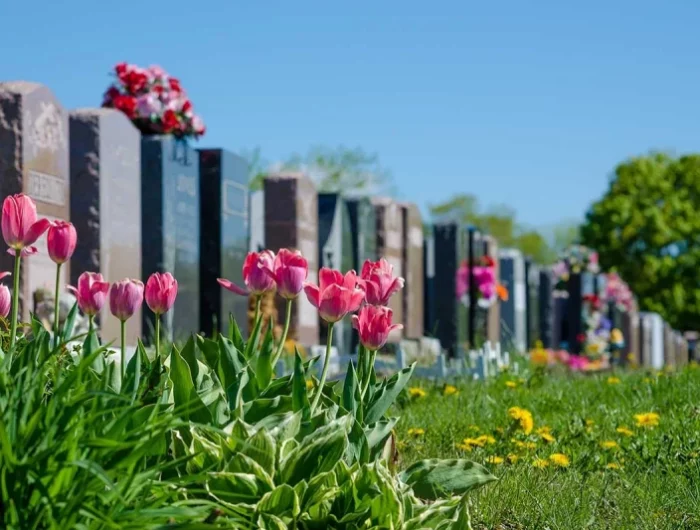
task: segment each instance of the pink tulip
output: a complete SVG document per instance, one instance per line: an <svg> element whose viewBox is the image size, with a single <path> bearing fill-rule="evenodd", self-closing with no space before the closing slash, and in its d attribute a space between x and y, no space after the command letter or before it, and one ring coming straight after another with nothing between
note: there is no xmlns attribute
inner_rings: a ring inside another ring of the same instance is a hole
<svg viewBox="0 0 700 530"><path fill-rule="evenodd" d="M149 278L145 287L145 299L148 306L156 315L164 314L171 309L177 295L178 285L177 280L169 273L154 273Z"/></svg>
<svg viewBox="0 0 700 530"><path fill-rule="evenodd" d="M236 294L247 296L250 294L259 295L275 289L275 280L264 269L274 270L275 256L273 252L269 250L265 250L259 253L257 252L249 252L246 257L242 270L244 282L248 289L243 288L226 279L221 278L217 279L218 283L224 288Z"/></svg>
<svg viewBox="0 0 700 530"><path fill-rule="evenodd" d="M10 312L12 301L11 293L8 287L4 285L0 285L0 316L6 318Z"/></svg>
<svg viewBox="0 0 700 530"><path fill-rule="evenodd" d="M318 308L321 318L330 323L338 322L348 313L357 311L365 297L365 291L357 285L359 281L353 269L344 275L339 271L326 268L322 268L319 272L319 286L304 282L304 289L308 299L314 307Z"/></svg>
<svg viewBox="0 0 700 530"><path fill-rule="evenodd" d="M10 248L8 252L14 255L18 249L24 256L36 253L36 248L32 246L41 235L49 228L50 222L46 219L37 220L36 205L30 197L23 194L18 194L4 198L1 225L4 240Z"/></svg>
<svg viewBox="0 0 700 530"><path fill-rule="evenodd" d="M308 275L308 265L307 260L303 257L299 251L295 252L287 249L281 249L275 258L273 266L271 268L266 265L262 266L263 270L273 279L277 287L278 292L282 297L290 300L296 298L303 288L303 285Z"/></svg>
<svg viewBox="0 0 700 530"><path fill-rule="evenodd" d="M64 263L71 258L75 250L77 242L77 233L73 224L62 220L57 220L50 224L47 235L47 243L49 256L55 263L60 264Z"/></svg>
<svg viewBox="0 0 700 530"><path fill-rule="evenodd" d="M79 307L84 314L89 316L93 316L100 312L105 301L109 287L109 283L105 281L101 273L85 272L78 277L78 287L68 286L68 289L76 296Z"/></svg>
<svg viewBox="0 0 700 530"><path fill-rule="evenodd" d="M111 313L121 321L124 322L130 318L142 305L144 294L144 285L140 280L125 279L112 285L110 292L110 307Z"/></svg>
<svg viewBox="0 0 700 530"><path fill-rule="evenodd" d="M368 304L373 305L384 306L388 304L390 297L404 287L404 279L400 277L393 277L393 266L386 259L382 258L378 262L373 262L367 259L362 267L361 276L362 285L366 292L366 300Z"/></svg>
<svg viewBox="0 0 700 530"><path fill-rule="evenodd" d="M392 324L392 310L383 306L365 305L360 310L359 314L352 317L352 325L358 332L361 344L371 351L376 351L383 347L387 342L390 332L394 330L403 328L402 324Z"/></svg>

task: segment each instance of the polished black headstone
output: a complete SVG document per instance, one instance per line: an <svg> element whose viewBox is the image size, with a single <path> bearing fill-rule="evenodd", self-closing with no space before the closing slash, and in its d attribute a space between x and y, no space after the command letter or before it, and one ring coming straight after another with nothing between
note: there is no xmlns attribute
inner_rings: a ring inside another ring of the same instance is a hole
<svg viewBox="0 0 700 530"><path fill-rule="evenodd" d="M174 308L164 318L167 331L175 339L184 338L187 334L199 331L199 266L200 248L199 231L200 227L199 166L197 153L185 143L170 136L143 137L141 143L142 238L143 252L142 266L144 282L153 272L171 272L178 281L178 293ZM144 310L144 332L149 336L154 324L152 312Z"/></svg>
<svg viewBox="0 0 700 530"><path fill-rule="evenodd" d="M377 239L376 228L376 211L369 199L362 197L344 198L349 217L350 229L352 244L352 267L359 274L363 264L367 259L374 261L378 260L376 243Z"/></svg>
<svg viewBox="0 0 700 530"><path fill-rule="evenodd" d="M582 274L578 273L574 273L569 276L567 284L568 290L568 294L565 318L566 318L566 328L567 332L566 337L567 343L569 347L569 352L577 354L581 353L583 344L581 335L583 330L582 314L583 294L583 281Z"/></svg>
<svg viewBox="0 0 700 530"><path fill-rule="evenodd" d="M433 230L431 226L430 233L424 239L424 250L423 254L424 272L424 331L424 335L430 337L434 337L436 331L435 300L436 296L435 289L435 254Z"/></svg>
<svg viewBox="0 0 700 530"><path fill-rule="evenodd" d="M537 341L542 341L540 330L539 286L540 278L540 270L530 259L526 259L525 264L526 292L526 343L527 347L533 347Z"/></svg>
<svg viewBox="0 0 700 530"><path fill-rule="evenodd" d="M553 331L554 323L553 279L551 271L543 268L539 272L538 299L538 310L539 336L544 348L554 348L559 346L554 341Z"/></svg>
<svg viewBox="0 0 700 530"><path fill-rule="evenodd" d="M244 158L222 149L201 149L199 153L200 193L201 200L200 211L201 230L200 235L200 300L201 330L210 336L216 328L220 329L224 334L228 334L229 316L233 315L241 330L246 328L248 301L245 297L235 295L221 288L217 282L217 278L225 278L243 286L242 268L248 249L248 167Z"/></svg>

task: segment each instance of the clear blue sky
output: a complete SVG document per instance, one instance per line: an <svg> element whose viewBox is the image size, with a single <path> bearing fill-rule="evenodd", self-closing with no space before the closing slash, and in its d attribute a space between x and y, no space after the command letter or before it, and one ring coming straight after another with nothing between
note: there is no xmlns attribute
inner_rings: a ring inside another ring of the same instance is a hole
<svg viewBox="0 0 700 530"><path fill-rule="evenodd" d="M681 153L700 149L700 3L694 0L654 1L467 1L262 1L220 0L151 2L131 0L112 1L5 1L2 8L2 52L0 56L0 78L33 80L49 85L67 108L99 105L113 63L124 60L145 65L156 62L180 78L210 130L200 144L237 150L260 146L266 159L276 161L315 144L359 146L379 154L382 162L393 171L403 197L425 205L448 198L453 191L475 193L484 204L507 203L515 208L521 221L541 226L581 216L590 202L604 191L609 173L618 161L655 147Z"/></svg>

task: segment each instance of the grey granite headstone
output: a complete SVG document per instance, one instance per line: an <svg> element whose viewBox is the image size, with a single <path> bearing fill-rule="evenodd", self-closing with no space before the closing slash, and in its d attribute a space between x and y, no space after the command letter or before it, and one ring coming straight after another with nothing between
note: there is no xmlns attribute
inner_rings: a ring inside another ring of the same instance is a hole
<svg viewBox="0 0 700 530"><path fill-rule="evenodd" d="M518 352L526 352L526 299L525 266L524 260L520 251L513 249L501 249L499 253L501 272L501 281L509 292L509 300L501 304L501 317L502 321L501 336L502 347L506 349L513 348Z"/></svg>
<svg viewBox="0 0 700 530"><path fill-rule="evenodd" d="M424 308L423 303L424 280L423 261L423 226L420 211L414 203L401 203L402 217L402 258L405 281L404 289L401 293L403 305L402 310L404 317L404 334L406 338L418 339L423 336L423 326L424 322L423 315Z"/></svg>
<svg viewBox="0 0 700 530"><path fill-rule="evenodd" d="M71 262L71 283L76 286L79 275L86 271L99 272L111 283L127 278L141 279L141 192L140 133L122 112L111 109L90 108L70 111L70 146L71 218L79 235L76 250ZM120 340L120 325L117 319L110 317L108 304L104 305L100 331L105 342ZM141 311L139 310L127 327L127 344L136 346L136 339L141 336Z"/></svg>
<svg viewBox="0 0 700 530"><path fill-rule="evenodd" d="M68 141L68 116L51 91L41 84L23 81L0 82L0 201L12 194L25 193L35 200L39 218L70 220L70 196ZM20 280L21 284L20 296L23 320L28 321L31 303L34 293L41 289L54 293L56 267L47 254L45 235L35 243L39 253L23 261ZM13 269L14 258L3 250L0 254L0 270L9 271ZM70 266L63 266L61 284L67 284Z"/></svg>

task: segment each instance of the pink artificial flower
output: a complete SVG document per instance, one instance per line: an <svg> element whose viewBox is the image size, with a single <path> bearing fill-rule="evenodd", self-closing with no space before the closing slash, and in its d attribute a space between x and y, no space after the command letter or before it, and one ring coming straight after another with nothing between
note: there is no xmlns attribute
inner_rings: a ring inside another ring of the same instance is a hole
<svg viewBox="0 0 700 530"><path fill-rule="evenodd" d="M60 264L64 263L71 258L75 250L77 242L77 233L73 224L62 220L58 220L51 223L47 235L47 245L49 256L55 263Z"/></svg>
<svg viewBox="0 0 700 530"><path fill-rule="evenodd" d="M259 295L275 289L275 280L264 269L274 270L275 254L269 250L265 250L259 253L257 252L249 252L246 257L242 270L243 278L247 290L235 284L229 280L221 278L217 279L218 283L224 288L236 294L247 296L250 294Z"/></svg>
<svg viewBox="0 0 700 530"><path fill-rule="evenodd" d="M456 275L456 297L460 299L465 296L466 296L469 290L469 269L465 261L458 269Z"/></svg>
<svg viewBox="0 0 700 530"><path fill-rule="evenodd" d="M567 362L569 367L572 371L578 371L585 370L588 365L588 361L586 357L579 355L572 354L568 356Z"/></svg>
<svg viewBox="0 0 700 530"><path fill-rule="evenodd" d="M304 286L304 282L308 275L308 265L307 260L303 257L299 251L294 252L288 249L281 249L276 256L272 267L266 264L262 266L263 271L274 280L278 292L282 297L290 300L296 298L302 290Z"/></svg>
<svg viewBox="0 0 700 530"><path fill-rule="evenodd" d="M20 251L22 256L30 255L36 253L37 249L32 246L41 235L49 228L50 222L46 219L37 219L36 205L29 196L22 194L7 196L3 203L1 225L4 240L10 248L9 253L15 256L15 251Z"/></svg>
<svg viewBox="0 0 700 530"><path fill-rule="evenodd" d="M156 272L149 277L145 287L145 299L148 306L155 315L160 315L168 312L172 307L176 298L178 289L178 281L169 273L160 273Z"/></svg>
<svg viewBox="0 0 700 530"><path fill-rule="evenodd" d="M10 312L12 301L11 293L8 287L4 285L0 285L0 316L6 318Z"/></svg>
<svg viewBox="0 0 700 530"><path fill-rule="evenodd" d="M78 277L78 287L68 286L68 289L76 296L79 307L84 314L89 316L93 316L100 312L104 304L109 287L109 283L105 281L101 273L85 272Z"/></svg>
<svg viewBox="0 0 700 530"><path fill-rule="evenodd" d="M365 305L360 309L359 314L352 316L352 325L358 332L361 344L370 351L376 351L383 347L386 343L390 334L393 330L402 329L404 325L398 324L392 324L392 317L393 313L391 309L383 306Z"/></svg>
<svg viewBox="0 0 700 530"><path fill-rule="evenodd" d="M306 282L304 284L304 289L308 299L314 307L318 308L321 318L329 323L333 323L342 319L346 314L357 311L365 298L365 291L358 284L358 279L355 271L351 270L344 275L339 271L326 268L322 268L319 272L319 286Z"/></svg>
<svg viewBox="0 0 700 530"><path fill-rule="evenodd" d="M112 285L110 292L110 309L113 315L123 322L127 320L141 307L144 296L144 283L138 280L126 279Z"/></svg>
<svg viewBox="0 0 700 530"><path fill-rule="evenodd" d="M159 116L163 110L163 106L158 97L152 93L148 93L140 95L136 99L136 109L139 117L146 119L149 119L153 116Z"/></svg>
<svg viewBox="0 0 700 530"><path fill-rule="evenodd" d="M361 285L365 290L367 303L371 305L385 306L388 305L391 296L403 288L405 282L403 278L393 276L393 266L386 259L382 258L378 261L374 262L366 260L362 267L361 276Z"/></svg>

